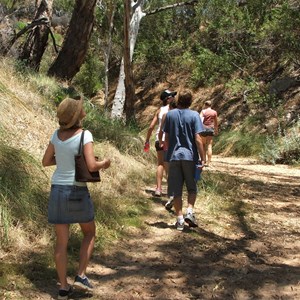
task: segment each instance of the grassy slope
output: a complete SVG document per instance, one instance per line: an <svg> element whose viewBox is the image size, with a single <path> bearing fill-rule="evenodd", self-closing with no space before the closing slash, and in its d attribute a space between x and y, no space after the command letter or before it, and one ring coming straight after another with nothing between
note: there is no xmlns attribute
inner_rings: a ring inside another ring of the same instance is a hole
<svg viewBox="0 0 300 300"><path fill-rule="evenodd" d="M2 62L0 73L0 179L0 257L5 259L0 263L1 275L0 286L6 286L14 278L19 286L28 286L28 269L33 271L32 276L39 276L38 269L43 269L44 276L54 277L54 269L52 257L53 239L52 227L47 224L47 201L51 176L53 168L42 168L40 161L53 131L57 125L53 107L37 93L29 82L17 77L8 62ZM117 149L108 142L95 142L95 153L101 157L109 157L113 162L109 169L102 172L102 182L98 184L91 184L90 189L96 207L97 229L97 235L103 238L98 239L96 247L100 250L111 240L122 234L124 226L140 226L139 216L147 211L147 205L144 200L143 186L149 182L153 176L153 165L148 163L146 157L141 157L138 162L134 157L120 153ZM77 226L72 226L73 236L70 242L71 266L73 267L73 256L77 258L77 247L71 246L78 243L79 231ZM26 263L28 268L20 269L17 265ZM37 269L33 267L38 263L42 267Z"/></svg>

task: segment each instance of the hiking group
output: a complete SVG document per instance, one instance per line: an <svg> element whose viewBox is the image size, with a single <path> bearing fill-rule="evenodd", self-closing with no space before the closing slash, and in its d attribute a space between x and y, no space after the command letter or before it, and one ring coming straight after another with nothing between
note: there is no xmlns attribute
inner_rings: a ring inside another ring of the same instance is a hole
<svg viewBox="0 0 300 300"><path fill-rule="evenodd" d="M48 222L54 225L56 240L54 252L54 257L59 283L58 300L67 300L74 288L85 291L93 291L93 286L85 273L94 248L96 229L94 218L94 206L86 182L76 178L75 158L82 143L82 152L88 172L94 173L110 166L110 159L97 160L94 154L92 133L88 130L83 130L82 121L86 115L83 106L83 100L80 96L78 99L68 98L64 99L57 108L57 115L59 127L52 135L42 159L42 166L56 166L55 170L51 178L51 187L48 205ZM197 223L193 211L197 193L197 184L194 176L195 172L201 170L203 166L210 163L213 128L217 133L217 115L208 107L204 109L200 119L199 113L189 108L192 102L192 92L186 91L178 93L165 90L159 95L163 105L155 114L148 131L145 144L145 151L149 151L151 134L157 124L155 146L157 154L156 187L155 196L162 196L162 182L165 171L167 175L169 200L165 208L170 209L174 206L177 215L176 226L177 230L183 230L185 222L192 227L196 227ZM78 270L72 285L68 283L67 275L68 265L68 257L67 253L70 224L78 223L83 234L80 249ZM184 217L183 213L182 193L184 182L188 192L188 207ZM176 102L174 96L179 96ZM204 133L204 140L200 135ZM208 145L207 151L204 145Z"/></svg>
<svg viewBox="0 0 300 300"><path fill-rule="evenodd" d="M193 99L192 93L188 90L184 90L178 93L175 91L165 90L159 95L163 105L156 111L148 130L145 143L144 150L148 152L150 143L150 138L155 127L157 126L155 137L155 147L157 155L156 186L154 196L158 197L162 197L162 183L165 172L168 188L167 187L168 201L165 206L168 211L174 206L177 217L175 225L178 230L183 231L186 222L191 227L198 227L197 222L193 212L197 194L197 179L194 175L200 172L204 166L209 167L212 157L212 148L213 138L218 132L217 112L211 108L211 101L205 101L204 108L199 114L197 111L190 109ZM187 191L187 207L185 216L183 213L183 201L182 197L184 184ZM174 100L177 95L177 101Z"/></svg>

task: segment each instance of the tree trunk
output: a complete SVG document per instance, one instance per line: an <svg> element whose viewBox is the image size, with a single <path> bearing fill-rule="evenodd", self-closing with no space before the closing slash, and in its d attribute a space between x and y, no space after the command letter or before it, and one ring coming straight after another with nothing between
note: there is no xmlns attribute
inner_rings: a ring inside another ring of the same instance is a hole
<svg viewBox="0 0 300 300"><path fill-rule="evenodd" d="M176 7L187 5L192 5L198 2L200 0L189 0L182 2L176 3L155 9L146 13L142 12L143 5L148 1L146 0L138 0L136 1L131 1L133 9L133 13L131 18L130 27L130 63L132 59L135 46L139 28L140 23L142 18L147 15L158 13L165 10L172 9ZM118 83L113 103L111 114L111 118L121 118L123 114L124 107L125 101L125 85L124 56L122 59L120 70Z"/></svg>
<svg viewBox="0 0 300 300"><path fill-rule="evenodd" d="M27 66L36 71L38 71L40 66L41 61L44 53L47 46L49 33L50 33L50 29L49 25L51 21L52 17L52 12L53 0L41 0L35 16L33 20L39 20L43 18L48 20L48 25L41 25L37 26L29 33L25 43L24 44L21 52L19 56L19 59L24 61Z"/></svg>
<svg viewBox="0 0 300 300"><path fill-rule="evenodd" d="M69 26L62 48L58 56L54 62L51 66L48 71L48 75L57 77L58 78L66 80L71 80L78 72L80 68L84 61L88 48L88 44L91 36L94 20L94 13L95 7L97 0L76 0L75 8L74 9Z"/></svg>
<svg viewBox="0 0 300 300"><path fill-rule="evenodd" d="M125 9L124 18L124 61L125 83L125 106L126 122L129 122L135 118L134 108L135 98L135 89L133 80L133 76L131 60L130 49L130 21L131 9L130 0L124 0L124 11Z"/></svg>
<svg viewBox="0 0 300 300"><path fill-rule="evenodd" d="M111 115L112 118L121 118L123 114L125 99L125 81L124 60L124 56L121 63L121 65L117 89L114 97L112 110ZM143 1L137 2L137 4L131 18L129 35L130 43L129 41L130 47L130 62L132 61L133 53L141 20L146 14L142 12Z"/></svg>
<svg viewBox="0 0 300 300"><path fill-rule="evenodd" d="M108 29L109 27L108 35L107 46L106 46L104 51L105 63L105 108L107 111L108 105L109 83L108 77L109 71L109 63L112 45L112 34L114 23L114 17L116 9L116 5L114 1L115 0L113 0L109 3L108 20Z"/></svg>

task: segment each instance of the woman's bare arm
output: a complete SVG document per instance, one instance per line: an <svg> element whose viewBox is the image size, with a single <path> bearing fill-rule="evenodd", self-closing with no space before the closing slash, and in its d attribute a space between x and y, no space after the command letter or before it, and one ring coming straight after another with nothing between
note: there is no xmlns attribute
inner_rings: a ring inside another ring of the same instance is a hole
<svg viewBox="0 0 300 300"><path fill-rule="evenodd" d="M90 172L92 172L97 171L101 169L105 169L109 167L111 162L110 159L104 159L100 161L97 161L95 157L93 146L93 144L94 143L90 142L86 144L85 144L83 148L84 155L86 162L88 168Z"/></svg>
<svg viewBox="0 0 300 300"><path fill-rule="evenodd" d="M57 165L56 164L55 155L55 151L54 146L50 141L49 143L42 159L42 164L44 167L49 166Z"/></svg>

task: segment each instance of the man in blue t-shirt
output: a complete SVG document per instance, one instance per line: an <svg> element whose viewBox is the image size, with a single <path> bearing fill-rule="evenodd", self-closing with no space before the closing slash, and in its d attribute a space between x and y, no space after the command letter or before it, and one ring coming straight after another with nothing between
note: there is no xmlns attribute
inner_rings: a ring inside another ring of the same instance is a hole
<svg viewBox="0 0 300 300"><path fill-rule="evenodd" d="M202 142L199 133L205 130L198 112L189 109L192 102L192 95L190 91L183 91L178 95L177 109L172 110L167 113L163 131L165 132L165 141L167 145L167 153L166 158L169 163L168 188L168 193L170 196L174 196L174 206L177 216L176 226L178 230L184 230L184 222L188 223L190 227L198 227L193 211L197 193L197 185L194 177L196 164L199 160L199 154L201 162L200 167L203 168L204 154ZM183 217L182 206L182 196L183 186L184 182L186 186L188 194L188 205L186 217Z"/></svg>

